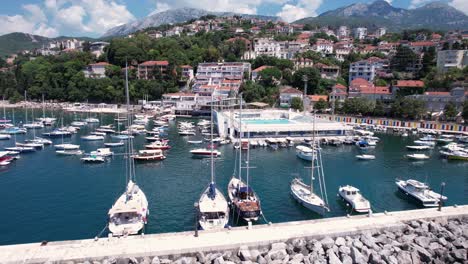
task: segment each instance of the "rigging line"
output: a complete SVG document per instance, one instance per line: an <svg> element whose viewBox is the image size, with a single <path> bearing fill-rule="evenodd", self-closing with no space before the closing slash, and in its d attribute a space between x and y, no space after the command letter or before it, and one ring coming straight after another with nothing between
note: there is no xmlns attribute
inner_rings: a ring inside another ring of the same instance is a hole
<svg viewBox="0 0 468 264"><path fill-rule="evenodd" d="M104 228L94 237L97 238L101 237L104 231L108 228L108 224L106 224Z"/></svg>
<svg viewBox="0 0 468 264"><path fill-rule="evenodd" d="M325 177L323 168L323 164L321 150L320 153L320 168L322 172L323 185L324 189L324 193L325 201L328 207L329 202L328 201L328 197L327 193Z"/></svg>

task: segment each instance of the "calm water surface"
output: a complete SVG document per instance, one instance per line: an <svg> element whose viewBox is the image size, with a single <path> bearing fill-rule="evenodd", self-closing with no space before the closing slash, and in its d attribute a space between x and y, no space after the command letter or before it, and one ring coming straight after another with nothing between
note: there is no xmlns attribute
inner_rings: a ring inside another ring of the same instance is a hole
<svg viewBox="0 0 468 264"><path fill-rule="evenodd" d="M0 168L0 206L1 210L0 235L0 244L7 244L90 238L95 236L106 226L107 212L117 197L125 190L125 159L118 155L108 162L101 164L82 164L78 157L58 157L51 146L35 153L21 155L21 159L4 168ZM374 212L414 209L419 207L398 193L394 181L396 177L416 179L427 182L438 191L441 181L446 182L445 193L448 197L447 204L468 204L468 162L448 162L439 158L438 149L428 152L432 159L421 162L411 162L404 158L405 147L416 138L403 138L387 135L378 135L382 139L375 150L370 152L378 158L373 161L358 161L353 157L359 153L355 146L324 147L323 156L327 191L331 212L325 217L342 216L349 210L337 197L338 186L348 184L358 187L371 202ZM193 204L209 182L209 160L193 159L188 151L194 147L186 142L188 138L178 136L175 121L169 128L169 138L173 148L166 153L167 159L161 162L137 164L137 181L146 194L149 201L150 216L145 233L157 233L192 230L195 221ZM251 183L262 201L262 209L267 220L274 223L319 218L296 203L289 193L289 183L293 177L302 176L309 180L308 163L297 158L293 147L274 151L264 148L251 150L251 166L257 167L251 170ZM227 184L233 172L235 152L231 145L219 147L223 157L216 160L216 179L221 190L226 193ZM64 141L80 144L87 153L103 146L103 142L81 142L80 137L96 128L88 125L75 135ZM136 149L142 149L145 142L143 135L135 139ZM0 142L0 148L14 145L14 139ZM103 124L110 124L115 116L102 116ZM64 122L68 123L78 116L66 113ZM16 121L25 119L23 113L16 112ZM19 142L32 135L31 131L25 136L16 136ZM54 139L55 144L61 143L62 139ZM39 134L49 129L37 130ZM118 153L124 150L114 149ZM10 111L7 117L12 118Z"/></svg>

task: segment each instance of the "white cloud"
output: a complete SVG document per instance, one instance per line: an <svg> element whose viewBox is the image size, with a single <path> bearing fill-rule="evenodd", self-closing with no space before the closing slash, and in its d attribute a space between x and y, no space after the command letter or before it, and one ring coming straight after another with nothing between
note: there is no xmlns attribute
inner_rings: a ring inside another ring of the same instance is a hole
<svg viewBox="0 0 468 264"><path fill-rule="evenodd" d="M128 10L126 6L119 0L45 0L40 4L31 4L23 5L24 15L20 14L12 16L0 16L0 34L20 31L21 32L44 35L44 36L71 35L80 35L84 34L89 35L99 35L111 28L134 20L135 18Z"/></svg>
<svg viewBox="0 0 468 264"><path fill-rule="evenodd" d="M449 4L455 8L463 12L467 15L468 15L468 1L466 0L454 0L449 3Z"/></svg>
<svg viewBox="0 0 468 264"><path fill-rule="evenodd" d="M290 22L306 17L317 16L317 10L320 6L322 4L322 0L300 0L294 5L290 4L286 4L282 7L281 11L276 14L280 17L284 20Z"/></svg>
<svg viewBox="0 0 468 264"><path fill-rule="evenodd" d="M393 0L384 0L390 4L392 4Z"/></svg>

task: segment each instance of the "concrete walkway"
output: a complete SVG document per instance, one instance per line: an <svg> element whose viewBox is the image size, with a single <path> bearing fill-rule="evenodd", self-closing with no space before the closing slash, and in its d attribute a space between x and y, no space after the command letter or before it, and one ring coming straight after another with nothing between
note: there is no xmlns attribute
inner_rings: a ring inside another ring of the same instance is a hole
<svg viewBox="0 0 468 264"><path fill-rule="evenodd" d="M455 207L444 207L440 213L436 208L374 214L371 218L366 215L332 218L317 220L292 222L270 225L254 225L250 231L245 227L239 227L228 230L209 232L200 232L198 237L194 237L194 232L186 232L137 236L122 238L102 238L97 241L91 239L85 240L50 242L46 246L42 246L38 243L4 246L0 246L0 263L42 263L47 261L86 260L92 259L97 260L110 256L117 257L137 257L178 254L202 251L216 251L226 249L234 249L243 245L252 246L268 245L273 242L286 240L301 237L311 237L320 238L324 236L350 235L374 230L399 228L403 226L403 222L419 219L425 219L443 217L447 218L462 217L468 217L468 205Z"/></svg>

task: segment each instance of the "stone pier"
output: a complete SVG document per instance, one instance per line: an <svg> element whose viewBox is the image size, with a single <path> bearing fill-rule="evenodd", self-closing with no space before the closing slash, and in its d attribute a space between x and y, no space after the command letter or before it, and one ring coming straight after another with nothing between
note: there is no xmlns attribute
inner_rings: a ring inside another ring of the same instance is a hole
<svg viewBox="0 0 468 264"><path fill-rule="evenodd" d="M371 249L375 244L374 255L389 249L389 257L381 262L376 261L372 263L393 263L401 255L411 258L415 256L402 254L406 246L396 240L406 234L410 236L409 247L418 236L426 237L425 233L433 233L426 228L432 221L438 225L443 234L462 238L454 247L455 253L447 253L447 259L465 263L468 231L468 205L444 207L439 211L435 208L373 214L372 216L364 215L282 223L269 225L254 225L251 230L246 227L237 227L220 231L200 231L198 237L194 237L194 232L186 232L145 235L117 238L101 238L97 240L91 239L70 241L50 242L44 245L40 243L0 246L0 263L136 263L157 264L165 262L189 263L234 263L246 260L253 249L267 248L262 256L259 250L253 251L259 253L251 262L278 263L308 263L312 257L308 256L304 260L304 254L312 254L317 242L317 258L321 253L319 263L359 263L355 260L371 262L371 254L363 249ZM288 252L288 259L274 262L275 255L269 255L271 250L275 250L282 254ZM377 245L377 238L372 238L372 234L399 234L386 236L389 241ZM286 251L286 247L296 248L295 244L304 244L300 252ZM359 239L360 235L371 241L373 245L363 245ZM385 245L394 240L398 250L391 250ZM216 259L206 259L204 254L213 254L217 252ZM357 246L362 246L356 249L352 239L358 235ZM431 243L434 235L428 234L428 241L420 241ZM417 249L426 254L423 247L415 245ZM450 225L458 227L456 231L450 230ZM311 243L310 249L305 248L304 243ZM223 258L223 252L230 252L227 256ZM291 262L297 254L297 262ZM205 261L199 260L202 254ZM354 246L348 248L347 243ZM342 254L341 247L346 252ZM461 236L457 232L461 229ZM443 228L448 225L448 229Z"/></svg>

